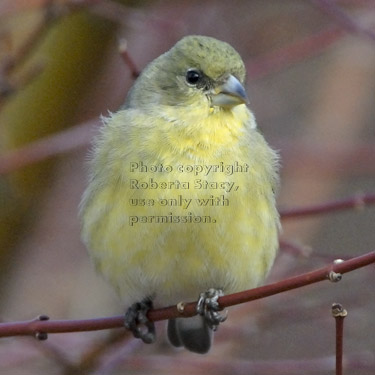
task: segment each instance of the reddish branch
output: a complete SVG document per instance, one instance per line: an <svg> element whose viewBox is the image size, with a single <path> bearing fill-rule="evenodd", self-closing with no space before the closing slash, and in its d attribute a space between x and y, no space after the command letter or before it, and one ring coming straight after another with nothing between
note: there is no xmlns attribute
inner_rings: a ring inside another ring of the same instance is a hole
<svg viewBox="0 0 375 375"><path fill-rule="evenodd" d="M334 263L322 268L272 284L249 290L225 296L219 298L220 307L224 308L263 298L325 280L332 279L332 275L340 275L368 265L375 262L375 251L369 253L346 261ZM32 321L8 323L4 323L0 324L0 337L21 336L33 336L40 339L45 339L47 333L58 333L102 330L106 329L123 327L123 316L117 316L113 317L71 321L48 321L45 315L40 317ZM196 315L196 302L184 303L184 308L182 312L177 309L177 305L149 311L148 316L151 321L158 321L178 317L190 317Z"/></svg>
<svg viewBox="0 0 375 375"><path fill-rule="evenodd" d="M90 144L90 141L95 128L99 123L99 119L94 119L55 134L42 138L27 145L19 149L9 151L1 156L0 161L0 175L11 172L25 166L44 160L62 153L66 153Z"/></svg>
<svg viewBox="0 0 375 375"><path fill-rule="evenodd" d="M337 24L341 26L346 31L367 37L373 41L375 41L375 32L372 31L363 27L354 19L347 14L338 6L337 6L335 1L331 0L310 0L315 6L335 20Z"/></svg>
<svg viewBox="0 0 375 375"><path fill-rule="evenodd" d="M291 65L295 64L300 61L316 55L337 41L343 34L343 32L335 27L329 27L331 28L310 35L302 39L264 55L256 58L252 58L246 65L251 80L258 79L286 68Z"/></svg>
<svg viewBox="0 0 375 375"><path fill-rule="evenodd" d="M310 174L315 173L322 177L332 177L332 171L358 176L368 174L373 176L375 172L375 163L369 163L369 160L375 160L375 144L370 142L357 142L351 145L342 145L333 142L326 144L319 142L312 142L293 139L277 138L279 139L270 140L273 147L280 151L284 167L284 173L295 173L296 169L301 174L304 172Z"/></svg>
<svg viewBox="0 0 375 375"><path fill-rule="evenodd" d="M126 40L122 38L119 42L119 52L124 62L128 67L131 73L133 79L136 79L140 74L140 72L137 67L134 61L128 52L127 47L127 42Z"/></svg>
<svg viewBox="0 0 375 375"><path fill-rule="evenodd" d="M295 242L283 239L279 239L279 249L283 251L297 257L297 256L308 257L310 256L313 250L312 247L305 245L300 244Z"/></svg>
<svg viewBox="0 0 375 375"><path fill-rule="evenodd" d="M314 167L319 168L319 174L326 173L331 174L333 168L337 169L337 161L340 161L341 165L345 165L345 172L361 174L373 174L374 166L366 161L375 158L375 147L371 143L359 145L352 149L348 148L337 149L333 150L313 144L309 145L304 142L295 142L291 143L283 140L274 142L277 147L282 150L282 158L286 166L290 169L302 168L306 169L306 164L309 164L310 169ZM9 173L25 166L33 164L54 156L74 150L80 147L86 147L91 141L91 134L89 131L89 126L85 127L84 124L72 127L68 130L62 131L33 142L16 150L11 151L0 156L0 174ZM90 120L93 126L99 124L100 120ZM70 140L73 144L69 145Z"/></svg>
<svg viewBox="0 0 375 375"><path fill-rule="evenodd" d="M44 68L44 61L40 60L34 63L24 71L22 75L16 78L12 76L12 73L24 63L30 56L42 39L49 26L54 18L53 12L51 12L51 0L48 0L45 5L43 19L30 31L26 40L13 51L12 30L5 30L0 37L0 42L7 42L8 46L7 50L8 54L3 57L0 62L0 104L3 104L2 100L17 92L40 75ZM1 15L1 9L0 7L0 17Z"/></svg>
<svg viewBox="0 0 375 375"><path fill-rule="evenodd" d="M344 319L347 315L347 312L340 303L334 303L332 306L332 315L335 319L336 325L336 375L342 375L343 365L343 337Z"/></svg>
<svg viewBox="0 0 375 375"><path fill-rule="evenodd" d="M21 12L22 11L26 11L30 9L34 9L39 8L46 5L49 2L46 0L28 0L27 2L23 2L11 0L2 0L0 3L0 17L8 17L13 13Z"/></svg>
<svg viewBox="0 0 375 375"><path fill-rule="evenodd" d="M336 211L351 209L363 209L367 205L371 205L375 204L375 194L359 194L351 198L323 204L319 205L315 205L310 207L305 207L297 209L280 210L280 215L283 220L298 217L310 216L317 215L325 213L330 213Z"/></svg>

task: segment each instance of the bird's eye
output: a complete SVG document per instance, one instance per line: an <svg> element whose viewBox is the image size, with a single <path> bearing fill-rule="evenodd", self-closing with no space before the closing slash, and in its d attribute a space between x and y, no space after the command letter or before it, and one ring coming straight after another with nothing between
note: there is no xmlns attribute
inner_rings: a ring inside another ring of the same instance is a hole
<svg viewBox="0 0 375 375"><path fill-rule="evenodd" d="M186 81L190 84L195 85L201 80L202 76L201 72L198 71L194 69L191 69L187 71L186 76Z"/></svg>

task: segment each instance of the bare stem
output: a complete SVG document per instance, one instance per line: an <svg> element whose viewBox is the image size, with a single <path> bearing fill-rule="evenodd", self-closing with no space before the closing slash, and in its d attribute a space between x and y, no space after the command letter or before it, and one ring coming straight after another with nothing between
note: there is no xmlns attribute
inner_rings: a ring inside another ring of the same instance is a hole
<svg viewBox="0 0 375 375"><path fill-rule="evenodd" d="M325 213L331 213L336 211L340 211L350 209L361 209L365 206L375 204L375 194L359 194L355 196L347 199L335 201L309 207L296 208L287 210L280 210L280 215L283 220L292 219L292 218L319 215Z"/></svg>
<svg viewBox="0 0 375 375"><path fill-rule="evenodd" d="M328 280L333 273L337 275L343 274L368 265L375 262L375 251L341 262L335 262L317 270L257 288L221 297L219 300L220 307L224 308L263 298L325 280ZM106 318L99 318L86 320L56 321L49 321L47 317L43 316L31 321L8 323L4 323L0 324L0 337L23 336L33 336L39 339L46 339L46 333L52 333L77 332L100 330L123 327L124 316L118 316ZM190 317L196 315L196 307L197 301L183 304L184 308L181 311L181 303L179 310L176 305L164 308L149 311L148 318L152 321L158 321L178 317Z"/></svg>
<svg viewBox="0 0 375 375"><path fill-rule="evenodd" d="M357 21L347 14L338 6L337 6L335 1L331 0L310 0L311 3L335 20L337 24L347 31L353 33L366 37L370 39L375 43L375 33L371 30L365 28L360 25Z"/></svg>
<svg viewBox="0 0 375 375"><path fill-rule="evenodd" d="M99 119L93 119L52 135L44 137L21 148L4 153L0 158L0 175L5 174L34 163L45 160L53 156L72 151L88 145L89 146L94 127L99 124Z"/></svg>
<svg viewBox="0 0 375 375"><path fill-rule="evenodd" d="M119 44L119 51L122 58L124 62L128 67L130 70L133 79L136 79L140 74L140 72L137 67L127 50L127 41L124 39L120 39Z"/></svg>
<svg viewBox="0 0 375 375"><path fill-rule="evenodd" d="M340 303L334 303L332 306L332 315L335 319L336 325L336 375L343 375L343 337L344 319L347 315L347 312Z"/></svg>
<svg viewBox="0 0 375 375"><path fill-rule="evenodd" d="M266 76L280 71L298 62L316 55L340 39L343 34L343 32L336 27L329 27L329 28L310 35L298 41L294 42L251 60L246 65L249 75L252 80L264 78Z"/></svg>

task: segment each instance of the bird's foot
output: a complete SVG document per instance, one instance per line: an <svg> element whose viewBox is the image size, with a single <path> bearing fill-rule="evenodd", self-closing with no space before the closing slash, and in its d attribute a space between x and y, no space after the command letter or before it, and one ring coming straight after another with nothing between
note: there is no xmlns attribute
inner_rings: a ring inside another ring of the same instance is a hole
<svg viewBox="0 0 375 375"><path fill-rule="evenodd" d="M201 293L197 305L197 313L205 318L205 320L209 328L210 328L214 331L216 331L220 323L224 322L227 318L227 310L223 311L225 312L221 314L222 308L219 307L218 298L224 295L222 290L218 289L210 288L207 292Z"/></svg>
<svg viewBox="0 0 375 375"><path fill-rule="evenodd" d="M132 332L135 338L139 338L145 343L150 344L154 342L156 337L155 330L155 326L153 322L149 321L147 317L147 313L153 306L151 299L147 298L142 301L135 303L129 307L125 315L124 326Z"/></svg>

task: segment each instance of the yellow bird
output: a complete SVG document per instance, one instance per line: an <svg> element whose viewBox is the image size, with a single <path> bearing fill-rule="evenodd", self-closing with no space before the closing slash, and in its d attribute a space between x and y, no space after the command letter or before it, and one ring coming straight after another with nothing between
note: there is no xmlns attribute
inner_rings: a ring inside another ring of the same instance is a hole
<svg viewBox="0 0 375 375"><path fill-rule="evenodd" d="M125 325L145 342L153 342L155 338L154 325L146 319L147 310L153 307L162 307L200 298L197 317L172 319L168 323L168 338L174 346L183 346L193 352L206 353L211 346L212 332L224 318L219 312L217 299L223 292L231 293L255 287L264 280L274 260L278 244L279 217L275 205L275 192L278 182L278 155L270 148L257 128L254 116L247 106L247 96L244 88L245 70L241 57L229 44L206 36L186 36L172 48L149 64L134 84L122 109L107 118L100 134L94 143L90 180L81 203L82 237L98 270L116 288L126 308Z"/></svg>

